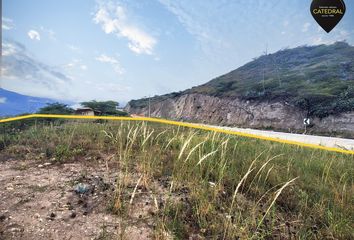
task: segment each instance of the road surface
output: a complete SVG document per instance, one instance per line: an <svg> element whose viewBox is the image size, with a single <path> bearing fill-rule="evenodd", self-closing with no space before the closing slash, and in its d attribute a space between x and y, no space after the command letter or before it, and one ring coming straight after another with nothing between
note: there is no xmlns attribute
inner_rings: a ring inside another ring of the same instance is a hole
<svg viewBox="0 0 354 240"><path fill-rule="evenodd" d="M261 136L275 138L285 140L294 141L302 143L306 143L335 148L347 150L354 150L354 139L349 139L332 137L318 136L314 135L298 134L279 132L264 130L259 130L246 128L230 127L211 125L204 124L190 123L191 124L204 126L232 131L246 133ZM143 116L134 115L133 117L137 118Z"/></svg>
<svg viewBox="0 0 354 240"><path fill-rule="evenodd" d="M280 132L262 130L258 130L246 128L228 127L210 125L206 125L211 127L234 131L263 136L268 137L300 142L314 144L328 147L332 147L337 148L349 150L354 150L354 140L350 139L331 137L318 136L314 135L296 134Z"/></svg>

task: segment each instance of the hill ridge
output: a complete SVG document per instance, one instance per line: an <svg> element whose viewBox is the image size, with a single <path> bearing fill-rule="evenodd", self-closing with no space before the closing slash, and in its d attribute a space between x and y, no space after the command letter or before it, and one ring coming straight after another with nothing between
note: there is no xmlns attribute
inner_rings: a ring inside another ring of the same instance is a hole
<svg viewBox="0 0 354 240"><path fill-rule="evenodd" d="M337 42L330 45L306 46L282 50L274 53L261 56L230 72L215 78L204 84L179 92L175 92L163 95L131 101L127 104L126 109L130 113L181 120L244 127L275 129L287 131L304 131L303 118L311 118L311 124L307 130L318 132L338 132L354 136L354 47L344 42Z"/></svg>

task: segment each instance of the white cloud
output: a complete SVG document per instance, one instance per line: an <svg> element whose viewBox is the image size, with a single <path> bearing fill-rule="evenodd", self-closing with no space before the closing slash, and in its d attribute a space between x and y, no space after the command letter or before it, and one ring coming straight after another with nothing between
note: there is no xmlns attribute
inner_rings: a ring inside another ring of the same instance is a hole
<svg viewBox="0 0 354 240"><path fill-rule="evenodd" d="M323 40L324 39L320 36L316 37L315 36L312 40L312 45L314 45L327 44L327 41Z"/></svg>
<svg viewBox="0 0 354 240"><path fill-rule="evenodd" d="M15 45L11 43L7 42L2 42L2 56L9 56L14 54L18 51L18 47Z"/></svg>
<svg viewBox="0 0 354 240"><path fill-rule="evenodd" d="M56 35L55 37L56 33L52 30L50 29L47 31L50 38L54 40L56 40Z"/></svg>
<svg viewBox="0 0 354 240"><path fill-rule="evenodd" d="M347 31L347 30L336 28L338 29L334 29L331 34L324 33L319 33L311 38L310 39L310 45L317 45L324 44L329 45L327 44L332 44L338 41L348 41L350 37L350 32Z"/></svg>
<svg viewBox="0 0 354 240"><path fill-rule="evenodd" d="M46 33L48 35L49 39L53 40L57 40L56 38L56 34L52 29L48 29L42 26L40 28L42 32Z"/></svg>
<svg viewBox="0 0 354 240"><path fill-rule="evenodd" d="M348 31L344 30L340 30L339 33L341 37L345 38L349 36L350 35Z"/></svg>
<svg viewBox="0 0 354 240"><path fill-rule="evenodd" d="M307 22L307 23L304 24L301 31L303 32L307 32L308 31L310 26L311 26L311 24Z"/></svg>
<svg viewBox="0 0 354 240"><path fill-rule="evenodd" d="M120 84L114 83L97 83L99 84L94 84L96 89L105 92L107 91L120 92L128 91L132 89L132 88L128 86L124 86Z"/></svg>
<svg viewBox="0 0 354 240"><path fill-rule="evenodd" d="M200 14L191 10L184 6L184 4L169 0L159 0L161 4L165 6L168 10L176 16L181 23L185 26L187 31L191 34L197 37L198 40L206 40L210 39L212 34L209 33L211 27L207 27L207 23L199 20L202 18L202 14Z"/></svg>
<svg viewBox="0 0 354 240"><path fill-rule="evenodd" d="M67 47L71 50L77 52L81 51L80 50L80 48L74 45L68 44Z"/></svg>
<svg viewBox="0 0 354 240"><path fill-rule="evenodd" d="M65 66L68 68L72 68L76 65L72 62L69 63Z"/></svg>
<svg viewBox="0 0 354 240"><path fill-rule="evenodd" d="M111 65L113 65L112 66L116 73L120 74L120 75L124 73L124 69L121 66L119 62L116 58L107 56L108 55L102 54L96 58L96 60L103 63L107 63Z"/></svg>
<svg viewBox="0 0 354 240"><path fill-rule="evenodd" d="M78 102L90 100L94 99L99 100L117 100L126 102L131 99L132 87L128 86L126 81L121 81L116 76L112 79L106 78L97 78L89 71L90 67L84 63L82 59L73 59L68 63L64 65L54 67L38 61L29 51L27 51L25 46L12 40L4 40L2 45L3 51L7 54L2 56L1 73L1 87L8 90L31 96L42 97L61 100L68 100ZM122 71L119 67L119 63L117 59L103 55L98 57L102 61L108 64L112 64L117 70Z"/></svg>
<svg viewBox="0 0 354 240"><path fill-rule="evenodd" d="M328 37L316 36L314 37L313 37L311 42L310 45L319 45L323 44L327 45L332 44L338 41L342 41L343 40L335 37L333 38Z"/></svg>
<svg viewBox="0 0 354 240"><path fill-rule="evenodd" d="M82 70L86 70L88 69L87 65L83 64L82 61L83 60L77 59L73 59L72 61L65 65L63 66L67 69L75 69L73 68L77 69L78 68Z"/></svg>
<svg viewBox="0 0 354 240"><path fill-rule="evenodd" d="M146 54L150 55L153 54L153 49L157 42L155 38L134 24L129 21L126 15L126 11L123 7L118 4L114 4L110 2L110 4L101 4L98 9L93 19L96 24L100 24L103 30L107 34L116 34L120 37L124 37L129 41L128 46L130 50L138 54Z"/></svg>
<svg viewBox="0 0 354 240"><path fill-rule="evenodd" d="M13 20L8 18L2 17L2 29L5 30L10 30L14 28L14 25Z"/></svg>
<svg viewBox="0 0 354 240"><path fill-rule="evenodd" d="M2 87L9 90L32 96L47 97L62 99L69 98L68 96L72 79L63 73L60 68L47 65L35 59L26 49L23 45L14 41L6 40L2 44L4 56L2 56L1 73Z"/></svg>
<svg viewBox="0 0 354 240"><path fill-rule="evenodd" d="M113 64L117 64L118 62L115 58L111 57L106 56L108 55L101 54L100 56L95 59L101 62L104 62Z"/></svg>
<svg viewBox="0 0 354 240"><path fill-rule="evenodd" d="M229 51L236 46L234 39L231 37L229 25L224 23L227 22L231 23L236 20L233 15L222 15L225 13L218 11L218 1L212 2L205 4L205 1L193 1L193 5L188 1L158 0L162 5L175 16L180 23L185 27L186 31L194 37L204 53L210 56L221 55L225 52L225 50ZM225 8L230 7L229 9L233 8L229 5L233 5L232 1L228 3L223 3ZM213 21L210 21L210 16L213 16Z"/></svg>
<svg viewBox="0 0 354 240"><path fill-rule="evenodd" d="M6 99L7 101L6 97L0 97L0 104L6 103Z"/></svg>
<svg viewBox="0 0 354 240"><path fill-rule="evenodd" d="M29 38L33 40L38 40L39 42L40 38L40 34L36 31L34 30L30 30L28 33Z"/></svg>

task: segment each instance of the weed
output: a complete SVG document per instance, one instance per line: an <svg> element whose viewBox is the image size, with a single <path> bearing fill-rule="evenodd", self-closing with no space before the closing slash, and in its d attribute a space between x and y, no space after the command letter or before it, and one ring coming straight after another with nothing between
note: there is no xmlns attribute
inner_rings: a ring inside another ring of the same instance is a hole
<svg viewBox="0 0 354 240"><path fill-rule="evenodd" d="M154 183L159 183L161 191L153 191L154 206L157 212L154 216L154 238L165 239L169 236L179 239L185 239L194 234L210 239L262 239L277 238L322 239L328 238L347 239L353 238L353 229L352 220L354 213L353 201L354 189L354 156L311 149L199 130L192 130L187 128L166 126L154 123L116 122L100 124L87 121L80 123L69 121L58 128L54 125L38 123L35 128L30 128L12 134L11 140L2 145L4 154L25 155L29 152L44 152L47 158L53 156L60 163L78 156L91 154L111 156L106 162L106 170L117 169L117 178L114 192L108 204L107 210L129 219L129 213L140 196L136 193L140 187L152 192ZM168 179L168 181L159 181L159 179ZM0 139L6 138L0 134Z"/></svg>

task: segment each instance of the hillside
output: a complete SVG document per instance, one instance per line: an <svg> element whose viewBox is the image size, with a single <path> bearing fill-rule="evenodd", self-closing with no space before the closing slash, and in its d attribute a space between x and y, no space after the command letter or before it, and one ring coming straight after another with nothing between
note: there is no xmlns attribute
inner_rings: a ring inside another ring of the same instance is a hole
<svg viewBox="0 0 354 240"><path fill-rule="evenodd" d="M31 113L35 112L40 108L44 106L48 103L53 103L56 101L51 99L45 98L33 97L20 94L13 92L0 88L0 116L9 116L21 114L26 113Z"/></svg>
<svg viewBox="0 0 354 240"><path fill-rule="evenodd" d="M229 108L226 104L237 105L252 115L257 115L257 106L275 104L286 110L286 115L294 115L301 120L305 117L311 117L320 120L343 113L349 113L354 110L354 47L344 42L338 42L331 45L305 46L282 50L272 54L267 54L259 57L239 68L199 86L180 92L155 97L150 99L152 112L167 112L157 110L156 106L179 99L191 96L198 102L198 97L203 99L200 104L194 106L205 114L215 110L206 108L203 102L212 100L224 102L224 105L217 104L209 107L215 108ZM130 101L127 107L131 112L146 113L148 98ZM261 123L267 119L258 119L253 116L252 119ZM233 114L235 109L227 109L226 114ZM206 120L193 117L187 119L200 121ZM218 109L214 114L219 115L220 119L228 118L217 113ZM281 125L274 128L289 128ZM270 125L257 123L256 125Z"/></svg>

